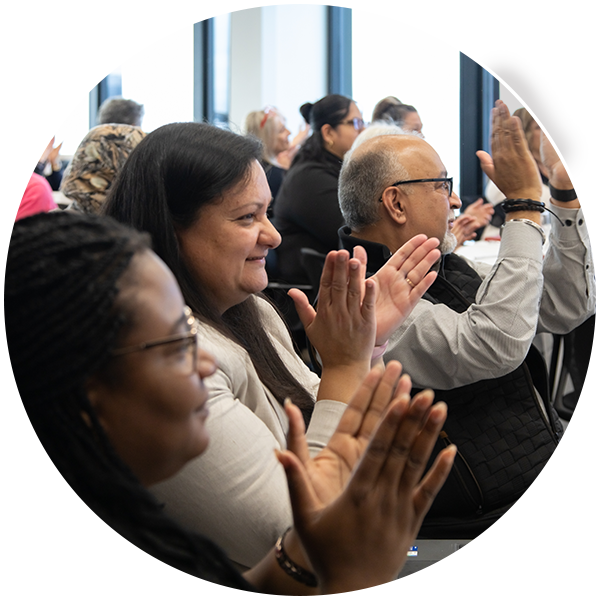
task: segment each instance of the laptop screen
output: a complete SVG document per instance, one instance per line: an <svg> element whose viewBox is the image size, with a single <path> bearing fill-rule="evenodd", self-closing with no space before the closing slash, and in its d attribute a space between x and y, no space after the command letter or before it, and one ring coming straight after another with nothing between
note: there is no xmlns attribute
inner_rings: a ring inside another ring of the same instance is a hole
<svg viewBox="0 0 600 600"><path fill-rule="evenodd" d="M596 483L581 502L556 536L556 540L567 575L572 598L591 598L598 589L598 483Z"/></svg>

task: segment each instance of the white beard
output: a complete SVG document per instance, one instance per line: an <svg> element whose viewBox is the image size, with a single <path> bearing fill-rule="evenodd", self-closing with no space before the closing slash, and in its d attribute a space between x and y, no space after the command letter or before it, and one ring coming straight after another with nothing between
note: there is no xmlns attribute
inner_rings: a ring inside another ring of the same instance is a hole
<svg viewBox="0 0 600 600"><path fill-rule="evenodd" d="M449 231L447 231L445 235L438 248L442 255L448 254L454 251L457 245L457 240L454 234Z"/></svg>

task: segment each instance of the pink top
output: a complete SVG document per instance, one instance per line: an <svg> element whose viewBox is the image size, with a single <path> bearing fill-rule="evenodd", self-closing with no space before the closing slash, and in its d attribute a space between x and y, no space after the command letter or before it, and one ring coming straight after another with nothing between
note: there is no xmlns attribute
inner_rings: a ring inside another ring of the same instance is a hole
<svg viewBox="0 0 600 600"><path fill-rule="evenodd" d="M18 210L15 221L41 212L47 212L58 207L53 199L51 186L43 176L33 173L27 186Z"/></svg>

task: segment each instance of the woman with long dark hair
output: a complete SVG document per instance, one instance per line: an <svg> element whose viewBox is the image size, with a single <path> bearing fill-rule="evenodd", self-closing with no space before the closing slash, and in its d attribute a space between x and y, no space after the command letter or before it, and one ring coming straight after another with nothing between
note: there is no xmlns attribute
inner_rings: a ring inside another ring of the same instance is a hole
<svg viewBox="0 0 600 600"><path fill-rule="evenodd" d="M329 448L332 466L346 462L351 469L364 452L364 457L347 485L338 488L335 480L308 472L301 414L295 406L287 405L286 414L290 420L290 450L277 455L289 478L296 525L255 568L242 576L219 548L206 537L190 532L170 519L146 487L171 476L207 448L207 391L202 381L216 370L214 359L198 347L196 326L172 274L148 246L147 237L107 219L64 211L25 218L15 225L8 253L5 282L5 315L7 339L15 380L30 421L52 462L80 498L114 530L150 555L178 569L211 582L246 590L285 595L341 592L391 581L400 569L424 515L451 468L453 449L440 456L435 467L421 480L424 466L445 418L445 405L431 406L433 395L426 391L411 403L397 363L370 373L356 393ZM380 416L382 420L372 445L366 446ZM302 554L309 556L311 573Z"/></svg>
<svg viewBox="0 0 600 600"><path fill-rule="evenodd" d="M362 116L354 101L344 96L331 94L314 103L306 103L300 109L305 120L310 123L312 132L295 157L275 200L273 221L282 238L282 243L276 251L278 275L284 281L295 285L311 283L302 265L301 248L309 248L323 254L339 248L338 230L344 223L338 202L337 185L343 158L364 126Z"/></svg>
<svg viewBox="0 0 600 600"><path fill-rule="evenodd" d="M267 285L265 254L279 244L280 237L265 215L271 196L260 162L260 142L203 123L179 123L164 126L152 132L136 147L113 186L105 207L108 216L151 235L154 250L175 274L186 302L197 318L202 347L216 357L218 369L207 382L211 415L207 425L214 441L206 453L192 462L175 477L153 489L165 503L167 512L186 525L215 539L233 560L246 567L254 566L293 520L286 494L286 482L273 450L285 448L288 423L283 404L288 397L303 411L311 455L317 455L332 435L352 393L369 370L374 351L374 338L365 304L360 305L360 282L352 292L343 311L334 308L334 302L347 293L347 280L363 281L364 263L343 251L332 254L327 265L343 275L323 292L316 318L297 295L307 326L324 363L321 379L310 371L295 351L288 331L274 308L259 294ZM391 281L399 280L400 292L394 295L405 308L391 307L392 320L411 308L433 279L426 272L440 253L433 249L437 242L419 240L408 250L416 250L405 262L406 254L392 261ZM375 339L379 346L388 339L380 327ZM406 283L405 276L418 285L414 290Z"/></svg>

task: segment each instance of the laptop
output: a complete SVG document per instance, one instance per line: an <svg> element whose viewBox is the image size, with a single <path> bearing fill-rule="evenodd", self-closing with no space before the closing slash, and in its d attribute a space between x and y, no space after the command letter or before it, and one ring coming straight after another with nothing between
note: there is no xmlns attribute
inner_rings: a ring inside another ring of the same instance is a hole
<svg viewBox="0 0 600 600"><path fill-rule="evenodd" d="M565 598L590 598L598 596L598 482L579 504L552 542L483 540L443 565L403 583L399 583L390 588L390 598ZM465 540L416 540L408 553L406 564L399 577L415 573L440 560L469 543Z"/></svg>

